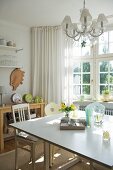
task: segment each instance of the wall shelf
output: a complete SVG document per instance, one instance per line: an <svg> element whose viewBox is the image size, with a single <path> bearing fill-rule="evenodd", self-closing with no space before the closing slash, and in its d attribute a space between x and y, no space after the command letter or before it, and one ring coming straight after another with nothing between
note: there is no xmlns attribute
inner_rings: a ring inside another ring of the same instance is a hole
<svg viewBox="0 0 113 170"><path fill-rule="evenodd" d="M5 66L1 65L3 66L0 65L0 68L22 68L22 66L18 65L14 65L10 66L6 65L8 66L4 65Z"/></svg>
<svg viewBox="0 0 113 170"><path fill-rule="evenodd" d="M23 48L17 49L17 47L9 46L0 45L0 49L7 50L11 50L17 52L23 50Z"/></svg>
<svg viewBox="0 0 113 170"><path fill-rule="evenodd" d="M0 51L1 49L2 53L0 53L0 68L22 68L22 66L20 66L17 60L17 55L13 53L16 53L24 49L20 48L22 49L17 49L17 47L10 46L0 45Z"/></svg>
<svg viewBox="0 0 113 170"><path fill-rule="evenodd" d="M0 45L0 49L5 49L10 50L13 49L11 50L16 50L16 47L10 46Z"/></svg>

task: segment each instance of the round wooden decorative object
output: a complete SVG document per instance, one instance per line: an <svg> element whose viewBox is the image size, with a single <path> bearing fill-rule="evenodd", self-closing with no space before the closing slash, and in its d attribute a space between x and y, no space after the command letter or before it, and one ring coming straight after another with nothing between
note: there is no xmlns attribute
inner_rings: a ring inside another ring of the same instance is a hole
<svg viewBox="0 0 113 170"><path fill-rule="evenodd" d="M13 91L17 89L17 88L20 84L24 84L23 83L24 78L23 80L24 77L24 73L26 73L19 68L14 69L11 73L10 78L10 85L14 88L12 89Z"/></svg>

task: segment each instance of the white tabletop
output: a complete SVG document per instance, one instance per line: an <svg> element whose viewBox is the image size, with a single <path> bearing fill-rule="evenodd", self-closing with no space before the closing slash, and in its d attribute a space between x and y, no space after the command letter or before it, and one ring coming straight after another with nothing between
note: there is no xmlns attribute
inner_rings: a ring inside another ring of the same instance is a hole
<svg viewBox="0 0 113 170"><path fill-rule="evenodd" d="M11 124L12 127L22 130L30 134L40 138L44 140L64 148L65 149L72 152L90 159L101 164L106 165L111 168L113 165L113 133L111 130L110 133L110 138L111 136L110 142L107 142L103 141L103 137L102 136L103 132L103 128L101 127L95 127L95 126L90 128L86 127L85 130L60 130L60 119L65 115L63 114L57 114L53 116L49 116L41 118L33 119L29 121L22 122L16 123ZM113 129L113 120L112 122L110 118L109 129Z"/></svg>

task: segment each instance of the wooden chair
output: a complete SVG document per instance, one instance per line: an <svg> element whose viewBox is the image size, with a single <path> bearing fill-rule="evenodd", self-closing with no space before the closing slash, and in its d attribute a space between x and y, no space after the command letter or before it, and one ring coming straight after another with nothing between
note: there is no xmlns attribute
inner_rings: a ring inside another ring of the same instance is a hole
<svg viewBox="0 0 113 170"><path fill-rule="evenodd" d="M56 103L52 102L48 104L45 106L45 115L48 116L55 114L58 114L59 112L59 107ZM53 165L54 161L54 157L55 149L54 145L51 145L50 148L50 167Z"/></svg>
<svg viewBox="0 0 113 170"><path fill-rule="evenodd" d="M32 170L35 170L35 147L42 141L38 139L33 136L21 131L17 130L16 132L15 139L15 169L18 169L18 148L24 149L25 150L29 152L31 157L30 157L32 161ZM12 106L13 118L15 123L18 122L27 120L31 119L29 104L25 103L24 104L20 104L14 105ZM29 148L25 147L26 144L27 146L28 144Z"/></svg>
<svg viewBox="0 0 113 170"><path fill-rule="evenodd" d="M45 113L48 117L48 115L58 114L59 112L59 107L56 103L52 102L48 104L45 106Z"/></svg>

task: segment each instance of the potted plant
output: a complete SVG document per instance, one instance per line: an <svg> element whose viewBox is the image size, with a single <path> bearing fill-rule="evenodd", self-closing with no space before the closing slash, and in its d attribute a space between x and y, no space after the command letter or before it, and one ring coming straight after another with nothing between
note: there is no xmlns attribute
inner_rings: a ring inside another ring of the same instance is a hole
<svg viewBox="0 0 113 170"><path fill-rule="evenodd" d="M110 90L107 88L106 88L102 91L103 101L108 102L110 99Z"/></svg>

